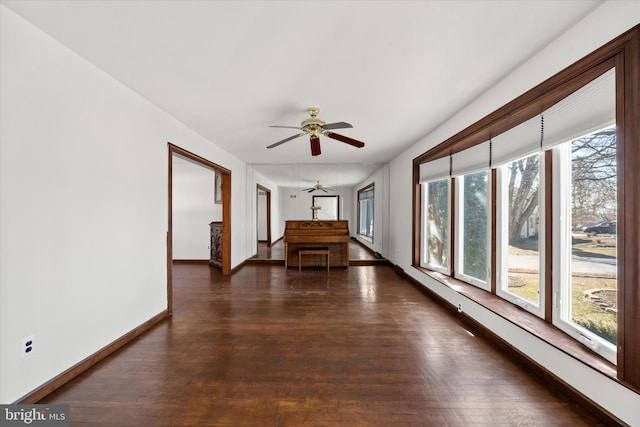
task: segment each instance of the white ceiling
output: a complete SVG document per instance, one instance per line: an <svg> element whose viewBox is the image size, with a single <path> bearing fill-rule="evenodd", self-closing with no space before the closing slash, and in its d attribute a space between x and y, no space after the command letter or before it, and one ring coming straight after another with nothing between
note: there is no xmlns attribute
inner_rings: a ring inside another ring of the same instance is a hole
<svg viewBox="0 0 640 427"><path fill-rule="evenodd" d="M601 4L600 0L564 0L352 1L198 1L5 0L1 2L204 137L249 164L260 164L259 171L276 182L286 186L294 177L308 181L336 178L325 185L358 183L420 139ZM298 126L311 106L320 107L320 117L327 122L346 121L354 128L336 131L367 143L360 149L322 136L322 155L311 158L308 137L299 138L267 151L266 146L299 132L293 129L272 129L269 125Z"/></svg>

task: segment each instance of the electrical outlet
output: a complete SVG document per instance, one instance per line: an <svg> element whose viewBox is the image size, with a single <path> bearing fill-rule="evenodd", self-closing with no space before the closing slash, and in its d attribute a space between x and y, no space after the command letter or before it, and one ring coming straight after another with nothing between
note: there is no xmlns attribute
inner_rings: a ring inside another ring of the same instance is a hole
<svg viewBox="0 0 640 427"><path fill-rule="evenodd" d="M458 303L457 310L460 314L461 313L463 312L462 305L461 303Z"/></svg>
<svg viewBox="0 0 640 427"><path fill-rule="evenodd" d="M34 346L34 337L35 336L32 335L25 337L21 340L21 354L23 358L26 357L30 356L33 352L35 347Z"/></svg>

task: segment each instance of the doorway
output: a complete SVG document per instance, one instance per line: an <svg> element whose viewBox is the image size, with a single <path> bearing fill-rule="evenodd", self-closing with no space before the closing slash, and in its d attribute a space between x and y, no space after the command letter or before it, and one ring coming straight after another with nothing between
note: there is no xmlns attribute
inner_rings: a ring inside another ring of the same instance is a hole
<svg viewBox="0 0 640 427"><path fill-rule="evenodd" d="M186 150L172 144L168 142L168 208L167 247L167 310L170 316L172 314L173 300L172 296L173 286L173 271L172 267L173 261L173 169L174 157L177 156L187 159L199 166L209 169L214 172L214 176L219 177L218 185L213 185L215 194L212 194L211 201L218 200L222 203L222 248L221 255L222 273L225 275L231 275L231 219L230 212L231 178L231 171L223 167Z"/></svg>
<svg viewBox="0 0 640 427"><path fill-rule="evenodd" d="M321 208L316 211L317 219L322 220L340 220L340 210L339 195L327 195L325 196L313 196L312 200L313 206L317 206Z"/></svg>
<svg viewBox="0 0 640 427"><path fill-rule="evenodd" d="M271 235L271 191L267 188L257 183L256 219L257 217L257 240L258 244L266 242L267 247L271 247L272 240Z"/></svg>

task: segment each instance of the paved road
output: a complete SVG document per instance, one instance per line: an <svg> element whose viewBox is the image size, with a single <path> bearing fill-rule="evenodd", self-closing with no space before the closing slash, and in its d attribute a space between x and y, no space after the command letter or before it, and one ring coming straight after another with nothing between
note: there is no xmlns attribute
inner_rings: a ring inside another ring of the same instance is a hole
<svg viewBox="0 0 640 427"><path fill-rule="evenodd" d="M594 273L611 275L615 275L617 272L617 268L616 259L610 258L586 257L572 256L572 272L577 273ZM538 269L538 257L534 255L509 255L510 264L515 268L528 269Z"/></svg>

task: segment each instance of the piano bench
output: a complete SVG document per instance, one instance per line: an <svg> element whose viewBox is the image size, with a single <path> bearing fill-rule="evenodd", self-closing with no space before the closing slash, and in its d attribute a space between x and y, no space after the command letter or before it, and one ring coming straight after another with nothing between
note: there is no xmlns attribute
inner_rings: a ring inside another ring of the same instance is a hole
<svg viewBox="0 0 640 427"><path fill-rule="evenodd" d="M302 265L302 255L326 255L326 262L327 272L330 268L330 250L327 248L302 248L298 250L298 262L299 272L301 271Z"/></svg>

